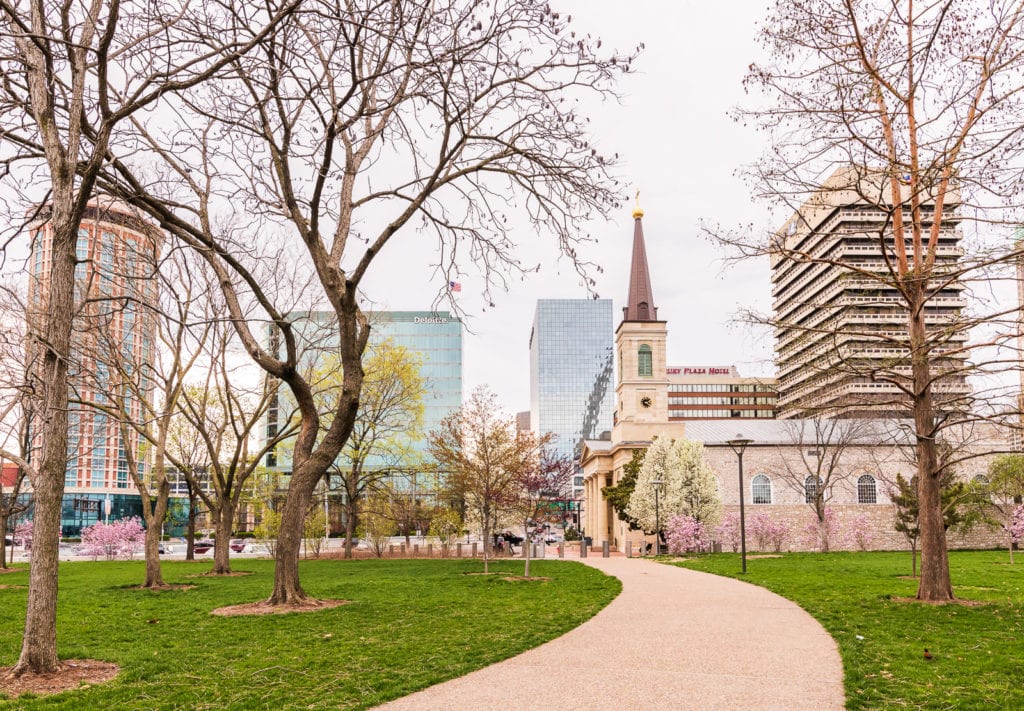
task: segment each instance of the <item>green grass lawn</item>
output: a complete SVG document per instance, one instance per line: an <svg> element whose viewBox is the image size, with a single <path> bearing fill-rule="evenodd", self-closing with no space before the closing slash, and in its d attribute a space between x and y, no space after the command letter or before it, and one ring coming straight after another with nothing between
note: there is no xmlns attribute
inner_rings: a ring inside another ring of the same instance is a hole
<svg viewBox="0 0 1024 711"><path fill-rule="evenodd" d="M1024 709L1024 555L1012 567L1005 552L951 552L950 561L955 593L962 600L980 601L981 606L932 606L893 600L916 595L917 582L910 578L910 553L787 554L779 558L757 558L748 561L748 575L741 575L738 554L709 555L679 563L684 567L733 577L757 584L796 602L821 622L838 644L844 662L847 709L913 708L931 709ZM814 659L807 659L807 674L814 674ZM931 662L923 658L924 647L935 655Z"/></svg>
<svg viewBox="0 0 1024 711"><path fill-rule="evenodd" d="M301 568L303 586L313 597L350 599L351 604L313 613L225 618L209 615L212 608L264 599L272 589L272 561L238 560L232 567L254 575L228 578L185 577L208 570L210 563L167 562L164 566L165 581L196 584L188 591L147 592L129 588L143 580L142 562L62 563L59 599L58 645L61 658L92 658L118 663L122 673L112 683L45 698L0 699L0 708L37 709L232 709L365 708L490 664L558 636L592 616L619 593L619 581L578 563L533 561L531 572L550 581L508 582L499 576L463 575L483 569L479 562L427 560L306 561ZM19 651L27 591L22 588L0 589L0 666L14 664ZM2 575L0 585L27 585L27 571ZM491 569L522 574L522 562L502 561Z"/></svg>

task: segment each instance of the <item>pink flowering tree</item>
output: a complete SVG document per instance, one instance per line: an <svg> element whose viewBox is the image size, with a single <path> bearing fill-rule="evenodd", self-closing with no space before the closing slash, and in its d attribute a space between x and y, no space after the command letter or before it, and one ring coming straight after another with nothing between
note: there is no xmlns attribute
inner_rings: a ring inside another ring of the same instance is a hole
<svg viewBox="0 0 1024 711"><path fill-rule="evenodd" d="M714 531L716 538L725 545L731 548L734 553L739 550L741 537L740 518L738 513L733 512L723 516L721 521Z"/></svg>
<svg viewBox="0 0 1024 711"><path fill-rule="evenodd" d="M669 553L675 555L679 555L689 551L698 551L703 549L707 542L707 536L704 524L687 515L676 515L669 520L666 530L666 537Z"/></svg>
<svg viewBox="0 0 1024 711"><path fill-rule="evenodd" d="M107 560L113 560L122 557L128 560L132 559L143 541L145 530L138 516L116 520L109 524L100 522L82 530L82 545L79 552L83 555L91 556L94 560L102 556Z"/></svg>
<svg viewBox="0 0 1024 711"><path fill-rule="evenodd" d="M874 530L867 514L863 513L853 518L847 525L845 534L848 547L862 551L866 551L870 549L874 540Z"/></svg>
<svg viewBox="0 0 1024 711"><path fill-rule="evenodd" d="M805 540L809 546L817 547L822 552L829 552L840 537L842 526L831 507L825 507L821 518L813 517L804 528Z"/></svg>
<svg viewBox="0 0 1024 711"><path fill-rule="evenodd" d="M1012 561L1012 545L1019 542L1024 539L1024 503L1015 508L1006 527L1011 543L1011 563Z"/></svg>
<svg viewBox="0 0 1024 711"><path fill-rule="evenodd" d="M750 532L758 549L764 551L771 550L779 553L789 540L791 533L790 526L783 521L773 519L769 514L762 512L753 517L750 524Z"/></svg>
<svg viewBox="0 0 1024 711"><path fill-rule="evenodd" d="M14 530L14 535L15 539L20 541L23 548L27 550L30 549L33 537L33 521L24 521L24 522L17 524Z"/></svg>

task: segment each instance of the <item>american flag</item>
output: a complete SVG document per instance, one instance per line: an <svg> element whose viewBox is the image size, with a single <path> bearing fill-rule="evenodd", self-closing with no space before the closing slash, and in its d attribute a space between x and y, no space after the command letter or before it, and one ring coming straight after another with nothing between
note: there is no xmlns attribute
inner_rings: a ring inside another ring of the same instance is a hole
<svg viewBox="0 0 1024 711"><path fill-rule="evenodd" d="M450 291L455 292L461 292L462 288L460 283L455 281L450 281L449 283Z"/></svg>

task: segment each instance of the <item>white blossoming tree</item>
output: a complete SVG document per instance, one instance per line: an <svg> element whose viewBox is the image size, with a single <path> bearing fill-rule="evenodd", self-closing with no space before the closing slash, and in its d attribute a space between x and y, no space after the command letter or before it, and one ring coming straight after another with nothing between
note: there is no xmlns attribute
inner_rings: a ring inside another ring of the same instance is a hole
<svg viewBox="0 0 1024 711"><path fill-rule="evenodd" d="M643 464L637 476L636 485L626 509L627 515L635 519L645 531L654 532L661 522L662 528L673 515L690 516L707 527L714 527L721 518L722 506L714 473L704 458L703 444L682 439L673 440L666 437L655 437L647 451ZM655 481L663 482L658 489L656 517Z"/></svg>

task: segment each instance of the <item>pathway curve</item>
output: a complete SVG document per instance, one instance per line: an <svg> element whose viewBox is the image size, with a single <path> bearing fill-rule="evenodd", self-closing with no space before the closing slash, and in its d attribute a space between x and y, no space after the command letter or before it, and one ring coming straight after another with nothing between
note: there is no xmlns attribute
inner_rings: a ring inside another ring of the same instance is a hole
<svg viewBox="0 0 1024 711"><path fill-rule="evenodd" d="M388 711L419 710L585 709L589 711L613 711L671 709L753 709L808 710L843 709L842 663L835 643L819 623L794 603L755 585L641 559L591 557L582 561L622 580L623 592L595 617L557 639L504 661L380 706Z"/></svg>

